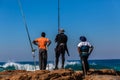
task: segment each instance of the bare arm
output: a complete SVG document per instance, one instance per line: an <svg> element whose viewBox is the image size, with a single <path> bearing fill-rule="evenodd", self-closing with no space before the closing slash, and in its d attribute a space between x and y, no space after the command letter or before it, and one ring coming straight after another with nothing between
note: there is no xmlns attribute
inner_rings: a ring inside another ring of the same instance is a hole
<svg viewBox="0 0 120 80"><path fill-rule="evenodd" d="M90 55L93 50L94 48L92 45L89 50Z"/></svg>
<svg viewBox="0 0 120 80"><path fill-rule="evenodd" d="M81 54L80 47L78 47L78 53Z"/></svg>
<svg viewBox="0 0 120 80"><path fill-rule="evenodd" d="M51 44L51 40L49 40L47 46L47 47Z"/></svg>
<svg viewBox="0 0 120 80"><path fill-rule="evenodd" d="M36 41L34 39L33 43L34 45L38 45Z"/></svg>

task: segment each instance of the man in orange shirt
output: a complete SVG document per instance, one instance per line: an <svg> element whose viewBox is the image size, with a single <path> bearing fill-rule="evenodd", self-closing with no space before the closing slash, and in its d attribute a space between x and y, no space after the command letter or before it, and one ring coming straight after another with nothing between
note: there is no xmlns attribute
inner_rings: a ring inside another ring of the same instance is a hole
<svg viewBox="0 0 120 80"><path fill-rule="evenodd" d="M47 38L44 37L46 36L45 32L42 32L41 35L41 37L34 40L33 43L38 46L39 50L39 64L40 70L45 70L46 69L47 61L47 48L51 43L51 41Z"/></svg>

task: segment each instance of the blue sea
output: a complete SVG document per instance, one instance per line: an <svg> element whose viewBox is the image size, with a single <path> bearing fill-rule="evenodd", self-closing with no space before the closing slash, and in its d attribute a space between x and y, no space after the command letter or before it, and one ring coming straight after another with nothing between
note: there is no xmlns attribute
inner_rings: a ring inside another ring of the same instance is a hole
<svg viewBox="0 0 120 80"><path fill-rule="evenodd" d="M7 61L9 62L0 62L0 73L1 71L10 70L25 70L30 71L39 70L39 64L38 66L39 62L38 63L37 61L35 66L33 61L29 61L17 62ZM119 71L120 71L120 59L110 59L108 60L89 60L89 62L90 68L95 69L113 69ZM76 71L81 70L81 65L80 60L69 60L65 62L65 66L66 70L67 68L71 68ZM54 68L54 61L48 61L47 68L45 69L49 70L53 70ZM61 65L59 62L59 69Z"/></svg>

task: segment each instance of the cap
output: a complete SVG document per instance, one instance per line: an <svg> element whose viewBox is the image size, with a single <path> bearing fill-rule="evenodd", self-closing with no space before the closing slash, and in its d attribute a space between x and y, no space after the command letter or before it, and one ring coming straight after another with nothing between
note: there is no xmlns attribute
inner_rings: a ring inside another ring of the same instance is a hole
<svg viewBox="0 0 120 80"><path fill-rule="evenodd" d="M61 33L64 33L65 32L64 29L59 29L60 34Z"/></svg>

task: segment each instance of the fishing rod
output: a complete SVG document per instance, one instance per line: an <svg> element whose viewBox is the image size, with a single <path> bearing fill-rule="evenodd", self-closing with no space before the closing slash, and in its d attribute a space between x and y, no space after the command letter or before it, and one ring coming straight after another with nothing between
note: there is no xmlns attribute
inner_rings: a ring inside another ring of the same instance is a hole
<svg viewBox="0 0 120 80"><path fill-rule="evenodd" d="M58 23L57 30L58 28L58 33L59 35L60 25L60 0L58 0ZM54 62L55 59L53 57L53 64L55 64L55 60Z"/></svg>
<svg viewBox="0 0 120 80"><path fill-rule="evenodd" d="M30 36L28 29L27 24L24 13L23 14L22 6L20 0L18 0L18 2L20 9L23 19L23 20L27 34L30 45L33 57L34 65L35 70L36 70L36 66L35 55L35 49L33 47Z"/></svg>
<svg viewBox="0 0 120 80"><path fill-rule="evenodd" d="M60 0L58 0L58 32L59 34L60 26Z"/></svg>

